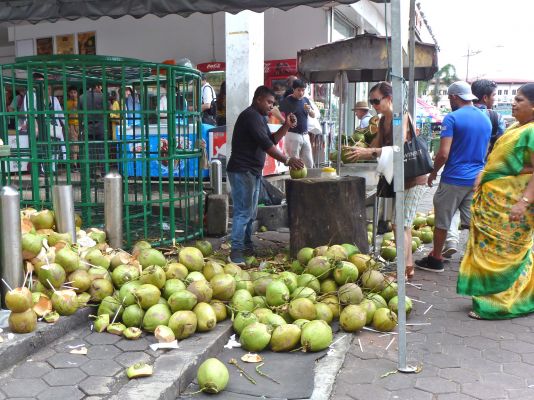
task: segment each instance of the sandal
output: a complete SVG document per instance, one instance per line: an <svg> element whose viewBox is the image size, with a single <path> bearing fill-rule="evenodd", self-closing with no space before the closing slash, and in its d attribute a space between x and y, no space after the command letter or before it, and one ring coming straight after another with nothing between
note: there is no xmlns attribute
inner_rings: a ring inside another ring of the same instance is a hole
<svg viewBox="0 0 534 400"><path fill-rule="evenodd" d="M479 320L483 320L483 318L475 312L473 311L469 311L468 316L473 319Z"/></svg>

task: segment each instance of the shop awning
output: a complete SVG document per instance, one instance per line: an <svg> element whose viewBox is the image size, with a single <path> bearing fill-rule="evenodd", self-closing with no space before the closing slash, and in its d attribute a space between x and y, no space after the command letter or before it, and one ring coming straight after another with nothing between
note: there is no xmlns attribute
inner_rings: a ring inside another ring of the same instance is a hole
<svg viewBox="0 0 534 400"><path fill-rule="evenodd" d="M24 21L35 23L42 21L56 21L60 19L75 20L84 17L92 19L97 19L105 16L113 18L117 18L127 15L138 18L151 14L161 17L172 14L176 14L186 17L194 13L204 13L209 14L219 12L237 13L243 10L248 10L260 12L270 8L275 8L286 10L302 5L313 7L320 7L328 5L356 3L360 0L339 0L335 1L315 0L305 1L301 0L0 0L0 22L19 22ZM389 0L370 0L377 3L389 2Z"/></svg>
<svg viewBox="0 0 534 400"><path fill-rule="evenodd" d="M387 72L391 67L388 63L388 49L391 45L391 39L374 35L366 34L332 43L321 45L311 49L299 51L297 56L298 64L298 72L310 82L319 83L334 82L339 71L346 71L349 82L369 82L386 80ZM430 80L438 69L437 50L434 44L415 43L415 80ZM408 80L408 57L404 53L404 78Z"/></svg>

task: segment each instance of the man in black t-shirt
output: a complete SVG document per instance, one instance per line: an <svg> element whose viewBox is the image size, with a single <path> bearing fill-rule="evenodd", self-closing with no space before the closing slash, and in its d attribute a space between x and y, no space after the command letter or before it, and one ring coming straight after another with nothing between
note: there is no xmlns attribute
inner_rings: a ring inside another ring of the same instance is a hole
<svg viewBox="0 0 534 400"><path fill-rule="evenodd" d="M296 126L297 120L293 114L288 114L285 122L277 132L272 134L268 127L266 117L273 108L275 94L271 89L265 86L260 86L255 91L252 104L239 115L234 128L232 140L232 151L227 167L227 175L231 186L233 206L233 214L231 240L232 246L229 261L238 264L244 264L244 256L253 253L252 234L252 223L256 217L258 198L263 167L265 163L266 153L275 159L292 168L299 169L304 166L303 162L297 158L287 156L278 150L276 143L287 133L290 128Z"/></svg>
<svg viewBox="0 0 534 400"><path fill-rule="evenodd" d="M285 139L284 145L286 153L293 157L298 157L302 158L307 168L313 168L313 163L312 148L308 131L308 116L315 118L315 114L308 99L304 95L306 88L306 83L301 80L297 79L293 81L293 93L282 100L279 107L280 111L286 114L293 113L297 119L297 125L290 129Z"/></svg>

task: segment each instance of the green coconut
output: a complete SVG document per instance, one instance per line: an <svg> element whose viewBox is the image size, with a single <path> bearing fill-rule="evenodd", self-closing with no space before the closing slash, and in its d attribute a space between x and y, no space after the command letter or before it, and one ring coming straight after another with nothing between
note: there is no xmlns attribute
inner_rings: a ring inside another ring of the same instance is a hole
<svg viewBox="0 0 534 400"><path fill-rule="evenodd" d="M225 321L228 315L226 306L222 301L218 300L213 300L208 304L210 304L214 311L216 316L217 322Z"/></svg>
<svg viewBox="0 0 534 400"><path fill-rule="evenodd" d="M242 289L235 291L230 304L233 310L238 312L243 311L252 311L254 307L254 303L252 299L252 296L249 291Z"/></svg>
<svg viewBox="0 0 534 400"><path fill-rule="evenodd" d="M82 269L78 269L70 273L67 278L71 285L77 293L81 293L87 291L90 287L91 283L91 279L87 271Z"/></svg>
<svg viewBox="0 0 534 400"><path fill-rule="evenodd" d="M320 287L320 293L324 294L329 293L333 293L337 292L338 288L338 285L334 279L329 278L321 282Z"/></svg>
<svg viewBox="0 0 534 400"><path fill-rule="evenodd" d="M275 279L272 275L267 272L260 272L262 273L252 275L253 281L254 291L256 295L261 296L265 296L266 294L267 286Z"/></svg>
<svg viewBox="0 0 534 400"><path fill-rule="evenodd" d="M131 327L127 327L122 333L124 337L128 340L135 340L139 338L142 334L142 330L136 327L132 326Z"/></svg>
<svg viewBox="0 0 534 400"><path fill-rule="evenodd" d="M388 308L378 308L375 312L373 318L372 324L373 328L379 331L383 332L387 332L391 331L396 327L397 323L397 315Z"/></svg>
<svg viewBox="0 0 534 400"><path fill-rule="evenodd" d="M135 266L131 265L118 265L113 271L111 275L113 283L116 287L120 289L124 284L130 281L134 281L139 279L140 275L139 268Z"/></svg>
<svg viewBox="0 0 534 400"><path fill-rule="evenodd" d="M138 304L134 304L127 306L122 314L122 322L128 327L138 327L142 326L143 319L145 312Z"/></svg>
<svg viewBox="0 0 534 400"><path fill-rule="evenodd" d="M359 305L366 313L366 321L365 325L369 325L372 322L374 314L377 308L376 304L371 300L369 299L364 299Z"/></svg>
<svg viewBox="0 0 534 400"><path fill-rule="evenodd" d="M367 314L366 310L362 307L358 305L349 305L341 311L339 321L342 329L347 332L356 332L362 329L366 324L367 318Z"/></svg>
<svg viewBox="0 0 534 400"><path fill-rule="evenodd" d="M389 300L388 304L388 308L396 314L398 315L398 301L399 299L397 295L396 295ZM413 308L413 304L411 299L407 296L405 296L405 302L406 316L409 316Z"/></svg>
<svg viewBox="0 0 534 400"><path fill-rule="evenodd" d="M235 279L230 275L225 273L221 273L213 276L210 281L210 285L213 291L212 298L224 301L230 301L236 290L236 283Z"/></svg>
<svg viewBox="0 0 534 400"><path fill-rule="evenodd" d="M341 309L339 301L338 296L334 295L328 295L323 298L322 298L321 302L326 304L327 305L328 305L332 312L334 319L340 318L339 317Z"/></svg>
<svg viewBox="0 0 534 400"><path fill-rule="evenodd" d="M36 257L41 251L43 247L43 240L42 236L35 233L30 232L22 234L21 246L22 244L22 255L25 260L30 260Z"/></svg>
<svg viewBox="0 0 534 400"><path fill-rule="evenodd" d="M347 283L340 287L338 291L338 295L340 304L344 305L353 304L358 304L364 299L363 293L360 287L354 283Z"/></svg>
<svg viewBox="0 0 534 400"><path fill-rule="evenodd" d="M8 324L11 332L16 333L28 333L32 332L36 329L37 323L37 316L31 308L23 312L18 313L10 312L8 319Z"/></svg>
<svg viewBox="0 0 534 400"><path fill-rule="evenodd" d="M299 287L308 287L312 289L317 293L320 293L320 282L315 276L308 273L305 273L299 276L298 275L297 282Z"/></svg>
<svg viewBox="0 0 534 400"><path fill-rule="evenodd" d="M327 250L325 254L326 257L331 260L336 261L340 261L347 260L348 256L347 252L343 246L339 245L331 245Z"/></svg>
<svg viewBox="0 0 534 400"><path fill-rule="evenodd" d="M61 233L53 231L48 235L47 241L50 247L51 246L56 246L58 243L63 242L69 245L72 244L72 237L70 233Z"/></svg>
<svg viewBox="0 0 534 400"><path fill-rule="evenodd" d="M50 284L56 289L58 289L62 286L66 279L66 275L65 271L61 265L56 263L51 263L49 264L45 264L41 266L38 272L38 279L45 287L50 288Z"/></svg>
<svg viewBox="0 0 534 400"><path fill-rule="evenodd" d="M225 264L224 268L224 272L233 276L240 275L242 271L241 267L236 264L232 263L227 263L229 264Z"/></svg>
<svg viewBox="0 0 534 400"><path fill-rule="evenodd" d="M322 320L328 323L329 325L333 320L333 314L330 308L327 304L319 302L320 303L315 303L316 313L316 319L318 320Z"/></svg>
<svg viewBox="0 0 534 400"><path fill-rule="evenodd" d="M185 290L178 290L170 296L167 300L168 304L170 308L173 313L178 311L187 310L192 310L198 302L196 295L189 291Z"/></svg>
<svg viewBox="0 0 534 400"><path fill-rule="evenodd" d="M386 281L384 275L380 272L376 270L366 270L361 276L361 280L363 288L367 289L368 291L379 292L384 289L386 285Z"/></svg>
<svg viewBox="0 0 534 400"><path fill-rule="evenodd" d="M141 285L133 289L133 294L140 306L145 310L147 310L158 303L161 297L161 293L159 289L155 286L151 284L141 284Z"/></svg>
<svg viewBox="0 0 534 400"><path fill-rule="evenodd" d="M347 283L353 283L357 281L359 274L357 267L353 263L345 261L338 261L335 265L333 272L333 277L335 281L338 285L343 285Z"/></svg>
<svg viewBox="0 0 534 400"><path fill-rule="evenodd" d="M291 294L291 299L302 298L306 298L312 301L316 301L317 294L316 293L312 288L306 287L297 287Z"/></svg>
<svg viewBox="0 0 534 400"><path fill-rule="evenodd" d="M290 293L298 287L298 285L297 274L293 272L289 271L282 271L278 276L278 280L280 280L284 282Z"/></svg>
<svg viewBox="0 0 534 400"><path fill-rule="evenodd" d="M309 247L305 247L301 249L300 249L298 253L297 254L297 260L304 266L306 266L309 261L313 258L314 249Z"/></svg>
<svg viewBox="0 0 534 400"><path fill-rule="evenodd" d="M290 299L290 294L289 290L285 284L282 280L274 280L268 284L266 291L266 301L269 306L279 306L284 304Z"/></svg>
<svg viewBox="0 0 534 400"><path fill-rule="evenodd" d="M264 296L253 296L252 301L253 299L253 309L268 307L267 306L266 300Z"/></svg>
<svg viewBox="0 0 534 400"><path fill-rule="evenodd" d="M313 320L303 326L301 334L301 344L305 351L317 352L328 348L332 342L333 338L333 333L331 327L325 321L319 320Z"/></svg>
<svg viewBox="0 0 534 400"><path fill-rule="evenodd" d="M4 299L6 307L10 310L15 313L20 313L24 312L33 307L33 299L32 294L28 288L24 287L14 288L14 289L7 292Z"/></svg>
<svg viewBox="0 0 534 400"><path fill-rule="evenodd" d="M195 313L191 311L187 310L182 310L174 313L169 320L168 325L175 335L176 339L181 340L185 339L195 333L197 326L197 318Z"/></svg>
<svg viewBox="0 0 534 400"><path fill-rule="evenodd" d="M270 346L271 350L275 352L279 352L290 351L296 348L300 341L301 332L301 328L299 326L292 324L284 324L276 327L272 333L270 342Z"/></svg>
<svg viewBox="0 0 534 400"><path fill-rule="evenodd" d="M152 247L151 244L146 241L137 241L132 250L132 253L133 257L138 258L141 252L146 249L150 249Z"/></svg>
<svg viewBox="0 0 534 400"><path fill-rule="evenodd" d="M316 309L314 303L310 300L306 298L297 298L292 300L289 304L289 310L288 308L289 313L294 320L303 319L314 320L317 315Z"/></svg>
<svg viewBox="0 0 534 400"><path fill-rule="evenodd" d="M210 358L202 363L197 372L197 381L201 391L203 392L215 394L219 393L225 389L229 380L229 374L228 370L224 364L215 358Z"/></svg>
<svg viewBox="0 0 534 400"><path fill-rule="evenodd" d="M69 289L67 290L62 290L54 291L51 298L53 309L59 314L63 316L72 315L77 311L78 307L78 301L77 296L75 291Z"/></svg>
<svg viewBox="0 0 534 400"><path fill-rule="evenodd" d="M162 289L164 287L166 280L166 274L162 267L158 265L151 265L143 268L139 280L144 284L151 284L157 287L158 289Z"/></svg>
<svg viewBox="0 0 534 400"><path fill-rule="evenodd" d="M217 323L217 320L215 312L211 306L207 303L201 302L196 305L193 310L197 318L197 330L200 332L206 332L214 329Z"/></svg>
<svg viewBox="0 0 534 400"><path fill-rule="evenodd" d="M386 287L380 292L380 294L384 299L388 303L393 297L397 296L398 286L396 282L388 282Z"/></svg>
<svg viewBox="0 0 534 400"><path fill-rule="evenodd" d="M180 290L185 290L186 288L185 284L180 280L178 279L172 278L174 279L167 279L163 288L163 292L162 294L163 298L167 299L174 293Z"/></svg>
<svg viewBox="0 0 534 400"><path fill-rule="evenodd" d="M205 277L209 282L215 275L224 273L224 269L223 265L211 260L210 260L205 263L202 272Z"/></svg>
<svg viewBox="0 0 534 400"><path fill-rule="evenodd" d="M182 264L174 262L175 263L170 263L163 267L166 273L166 278L169 279L177 279L184 280L187 276L189 272L186 267Z"/></svg>
<svg viewBox="0 0 534 400"><path fill-rule="evenodd" d="M269 345L271 338L271 334L269 329L267 325L258 322L254 322L244 328L240 335L240 342L243 348L248 351L254 352L258 352L263 350Z"/></svg>
<svg viewBox="0 0 534 400"><path fill-rule="evenodd" d="M179 251L179 262L186 266L189 271L202 271L205 265L204 260L204 256L200 250L194 247L185 247Z"/></svg>
<svg viewBox="0 0 534 400"><path fill-rule="evenodd" d="M110 316L107 314L103 314L99 316L95 319L94 325L94 331L100 333L106 330L110 323Z"/></svg>
<svg viewBox="0 0 534 400"><path fill-rule="evenodd" d="M126 307L133 304L137 302L137 300L134 294L134 289L142 285L140 281L136 280L137 281L131 281L126 283L120 288L119 292L118 297L122 304Z"/></svg>
<svg viewBox="0 0 534 400"><path fill-rule="evenodd" d="M162 252L158 250L151 248L145 248L140 251L138 258L138 260L142 267L144 269L152 265L156 265L162 267L166 265L166 260Z"/></svg>
<svg viewBox="0 0 534 400"><path fill-rule="evenodd" d="M331 272L331 266L330 262L328 258L324 256L316 256L309 261L306 267L306 273L310 274L316 277L317 279L322 280L326 279L330 276Z"/></svg>
<svg viewBox="0 0 534 400"><path fill-rule="evenodd" d="M236 283L236 290L243 289L249 291L253 296L255 293L254 286L251 280L250 281L250 276L243 276L235 275L234 279Z"/></svg>
<svg viewBox="0 0 534 400"><path fill-rule="evenodd" d="M150 332L154 332L155 328L159 325L167 325L171 316L171 311L167 305L159 304L155 304L148 309L145 313L142 324L143 329Z"/></svg>
<svg viewBox="0 0 534 400"><path fill-rule="evenodd" d="M91 283L89 290L89 294L91 295L91 301L96 302L101 302L104 298L113 294L114 290L113 286L111 282L105 279L94 279Z"/></svg>
<svg viewBox="0 0 534 400"><path fill-rule="evenodd" d="M109 269L110 265L110 258L102 254L100 250L96 248L93 248L86 253L84 257L85 261L91 265L92 266L100 267L106 270Z"/></svg>
<svg viewBox="0 0 534 400"><path fill-rule="evenodd" d="M213 255L213 249L212 245L209 241L205 240L200 240L195 242L195 248L196 248L202 252L203 257L209 257L212 253Z"/></svg>
<svg viewBox="0 0 534 400"><path fill-rule="evenodd" d="M80 259L76 251L72 250L70 246L66 246L56 252L55 262L59 264L64 268L65 272L69 273L74 271L80 268Z"/></svg>
<svg viewBox="0 0 534 400"><path fill-rule="evenodd" d="M118 299L112 296L106 296L102 301L99 306L97 311L97 315L105 314L109 314L113 320L120 321L122 315L124 311L124 307Z"/></svg>
<svg viewBox="0 0 534 400"><path fill-rule="evenodd" d="M192 282L187 286L187 290L192 293L196 296L199 303L202 302L208 303L212 300L213 291L210 285L207 281L204 280L200 281L196 281Z"/></svg>
<svg viewBox="0 0 534 400"><path fill-rule="evenodd" d="M156 339L159 343L168 343L172 342L176 339L173 331L168 326L164 325L158 325L154 331L154 335Z"/></svg>
<svg viewBox="0 0 534 400"><path fill-rule="evenodd" d="M295 274L299 275L303 273L305 269L305 266L297 260L295 260L291 263L290 268L291 272L295 273Z"/></svg>
<svg viewBox="0 0 534 400"><path fill-rule="evenodd" d="M45 209L41 211L34 213L29 217L31 221L36 230L47 229L53 229L55 222L54 217L54 213L50 210Z"/></svg>
<svg viewBox="0 0 534 400"><path fill-rule="evenodd" d="M347 253L348 258L354 254L356 254L360 253L360 251L358 247L355 245L346 243L341 245L345 250Z"/></svg>
<svg viewBox="0 0 534 400"><path fill-rule="evenodd" d="M253 311L253 312L256 316L258 318L258 322L260 322L266 324L267 322L267 317L272 314L273 314L272 310L268 308L258 308Z"/></svg>

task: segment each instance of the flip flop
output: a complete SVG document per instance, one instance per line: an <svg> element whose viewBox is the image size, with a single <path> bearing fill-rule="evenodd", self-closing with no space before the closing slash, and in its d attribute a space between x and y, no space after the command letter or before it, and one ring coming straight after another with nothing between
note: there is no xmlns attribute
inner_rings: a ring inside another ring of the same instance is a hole
<svg viewBox="0 0 534 400"><path fill-rule="evenodd" d="M477 314L477 313L473 311L469 311L468 316L473 319L479 320L483 320L483 318Z"/></svg>
<svg viewBox="0 0 534 400"><path fill-rule="evenodd" d="M413 264L412 266L406 266L406 279L409 280L413 279L415 271Z"/></svg>

